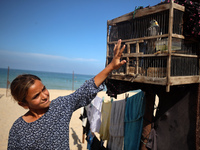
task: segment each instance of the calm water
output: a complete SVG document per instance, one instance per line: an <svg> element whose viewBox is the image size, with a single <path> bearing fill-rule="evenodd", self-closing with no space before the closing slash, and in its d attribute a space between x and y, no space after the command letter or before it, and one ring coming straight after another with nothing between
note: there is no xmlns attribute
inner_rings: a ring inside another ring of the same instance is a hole
<svg viewBox="0 0 200 150"><path fill-rule="evenodd" d="M73 81L73 74L63 73L44 72L37 71L23 70L10 69L9 72L9 80L11 83L13 79L17 76L21 74L33 74L41 78L42 81L45 86L49 89L57 89L72 90L73 84L72 79ZM85 81L93 77L93 75L86 75L74 74L74 87L73 89L75 90L81 86ZM8 69L6 69L0 68L0 88L6 88L7 77L7 73Z"/></svg>

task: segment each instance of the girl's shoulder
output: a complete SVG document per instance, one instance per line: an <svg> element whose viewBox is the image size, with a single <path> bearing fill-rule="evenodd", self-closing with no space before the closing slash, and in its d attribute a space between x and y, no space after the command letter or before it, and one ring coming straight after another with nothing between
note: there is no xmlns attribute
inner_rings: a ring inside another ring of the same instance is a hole
<svg viewBox="0 0 200 150"><path fill-rule="evenodd" d="M11 128L11 130L16 130L20 129L25 125L25 121L23 119L21 115L17 120L16 119Z"/></svg>

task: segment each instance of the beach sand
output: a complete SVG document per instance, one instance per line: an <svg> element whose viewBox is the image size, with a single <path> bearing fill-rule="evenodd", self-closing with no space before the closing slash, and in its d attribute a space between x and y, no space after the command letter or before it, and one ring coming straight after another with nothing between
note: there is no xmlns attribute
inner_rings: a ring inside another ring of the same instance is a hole
<svg viewBox="0 0 200 150"><path fill-rule="evenodd" d="M9 91L7 93L5 88L0 88L0 150L6 150L7 148L8 139L9 131L12 125L16 119L27 112L24 108L20 107L12 98ZM87 150L87 143L85 139L83 144L82 142L82 137L83 139L82 132L82 123L80 119L79 118L81 113L81 109L77 109L73 114L70 122L69 131L69 140L70 150ZM69 90L49 90L50 94L50 99L52 100L60 96L68 95L73 92ZM105 91L103 91L98 93L98 96L102 98L103 97L108 100L111 98L107 96ZM120 94L122 95L118 95L118 98L113 100L120 100L125 98L125 94ZM136 94L132 92L131 92L130 91L129 96ZM96 133L97 135L98 137L98 133Z"/></svg>

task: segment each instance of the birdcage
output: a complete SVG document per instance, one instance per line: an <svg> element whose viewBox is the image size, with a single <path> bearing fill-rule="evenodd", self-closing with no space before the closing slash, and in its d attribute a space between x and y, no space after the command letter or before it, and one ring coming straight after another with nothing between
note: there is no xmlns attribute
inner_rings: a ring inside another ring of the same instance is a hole
<svg viewBox="0 0 200 150"><path fill-rule="evenodd" d="M126 45L122 58L128 62L117 70L112 72L109 79L143 83L161 85L166 86L166 91L170 91L170 86L184 84L199 83L199 42L194 36L185 34L184 24L190 21L185 19L185 7L172 1L169 3L163 3L150 7L142 8L140 7L129 13L116 18L112 20L107 20L107 57L106 64L108 64L112 61L114 44L116 44L118 39L122 39L122 44Z"/></svg>

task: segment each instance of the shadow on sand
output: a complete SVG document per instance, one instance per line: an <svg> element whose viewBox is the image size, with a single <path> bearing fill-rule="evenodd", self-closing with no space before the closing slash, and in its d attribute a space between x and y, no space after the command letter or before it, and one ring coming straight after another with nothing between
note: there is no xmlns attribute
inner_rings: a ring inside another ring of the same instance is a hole
<svg viewBox="0 0 200 150"><path fill-rule="evenodd" d="M0 94L0 98L2 98L4 95L5 94Z"/></svg>
<svg viewBox="0 0 200 150"><path fill-rule="evenodd" d="M78 150L82 150L81 140L79 139L76 133L73 129L74 128L71 128L72 132L72 136L74 140L74 145L77 145Z"/></svg>

